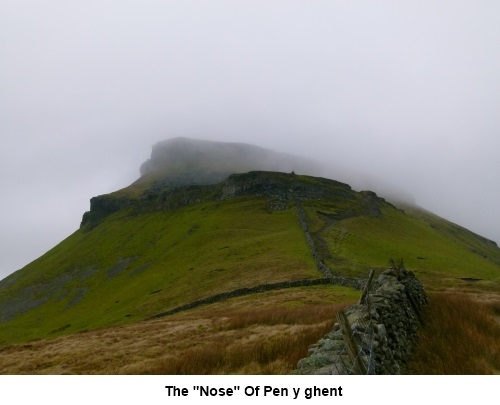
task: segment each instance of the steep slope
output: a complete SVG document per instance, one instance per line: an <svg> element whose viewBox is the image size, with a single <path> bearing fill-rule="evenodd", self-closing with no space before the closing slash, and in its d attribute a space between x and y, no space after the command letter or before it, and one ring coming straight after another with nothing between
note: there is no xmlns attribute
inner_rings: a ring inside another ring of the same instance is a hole
<svg viewBox="0 0 500 405"><path fill-rule="evenodd" d="M183 180L173 177L167 162L162 166L159 161L154 165L148 162L139 181L119 192L92 198L90 211L84 214L80 229L40 258L0 282L0 344L53 336L106 326L132 323L184 304L234 289L284 281L324 277L317 267L324 266L334 275L365 277L369 268L385 266L389 258L404 258L407 267L422 275L429 286L469 286L471 279L482 279L473 285L498 291L500 279L500 250L496 244L420 209L407 207L402 211L371 192L355 192L348 185L328 179L284 173L256 171L232 175L215 184L206 184L208 179L194 176L191 165L184 169ZM209 174L211 165L200 159L200 163Z"/></svg>
<svg viewBox="0 0 500 405"><path fill-rule="evenodd" d="M265 201L259 198L250 197L223 201L209 201L173 210L148 211L139 213L129 208L116 212L90 231L79 230L39 259L3 281L0 286L0 334L6 333L17 338L34 337L67 328L67 332L117 323L127 323L142 319L169 308L217 293L245 286L317 276L303 234L292 210L268 213ZM27 337L31 330L35 334Z"/></svg>

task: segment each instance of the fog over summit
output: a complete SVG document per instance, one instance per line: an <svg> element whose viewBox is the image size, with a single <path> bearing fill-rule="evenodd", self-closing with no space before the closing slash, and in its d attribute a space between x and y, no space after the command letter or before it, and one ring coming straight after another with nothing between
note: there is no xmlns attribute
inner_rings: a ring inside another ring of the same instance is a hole
<svg viewBox="0 0 500 405"><path fill-rule="evenodd" d="M319 173L320 167L318 163L301 157L288 155L250 144L230 142L220 142L180 137L160 141L153 146L151 158L142 164L140 170L141 176L155 176L155 174L172 179L181 175L188 176L177 180L187 184L213 184L221 181L231 174L248 172L254 170L276 171L285 172L297 171L313 175Z"/></svg>
<svg viewBox="0 0 500 405"><path fill-rule="evenodd" d="M181 137L175 137L155 143L152 148L151 158L142 164L140 168L141 178L138 182L153 178L164 184L214 184L223 180L231 174L252 171L273 171L289 173L293 171L299 174L328 178L346 183L358 190L371 190L395 202L416 203L413 195L385 181L367 173L358 170L316 160L298 155L293 155L246 143L227 142Z"/></svg>

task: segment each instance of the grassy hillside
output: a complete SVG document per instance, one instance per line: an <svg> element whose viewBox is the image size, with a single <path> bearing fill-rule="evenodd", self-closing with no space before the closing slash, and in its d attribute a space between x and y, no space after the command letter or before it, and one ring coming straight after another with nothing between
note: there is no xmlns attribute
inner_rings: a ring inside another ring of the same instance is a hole
<svg viewBox="0 0 500 405"><path fill-rule="evenodd" d="M268 212L261 198L239 198L229 201L197 204L171 212L153 212L133 216L128 209L115 213L90 232L79 230L43 256L3 282L0 299L4 304L0 329L0 341L7 342L23 340L115 324L134 322L170 308L217 293L241 287L317 276L312 258L293 210ZM29 306L34 308L22 314ZM9 313L9 302L13 308Z"/></svg>
<svg viewBox="0 0 500 405"><path fill-rule="evenodd" d="M105 328L0 348L0 374L213 374L226 373L251 374L283 374L293 370L298 360L306 355L308 346L314 343L332 328L336 312L348 303L359 299L359 293L349 288L333 286L315 286L274 291L236 298L159 319L143 321L128 325Z"/></svg>
<svg viewBox="0 0 500 405"><path fill-rule="evenodd" d="M365 277L369 268L386 266L389 258L404 258L407 268L415 271L431 289L468 288L499 291L500 273L500 249L493 243L451 223L415 208L400 210L369 192L355 192L347 185L326 179L273 172L252 172L233 176L218 185L206 186L178 186L154 184L143 191L132 185L133 191L99 197L79 230L37 260L0 282L0 345L68 334L85 330L135 323L162 311L222 292L281 281L320 277L305 233L310 233L317 251L334 274ZM307 229L303 229L299 220L300 208L305 213ZM482 279L472 283L461 278Z"/></svg>
<svg viewBox="0 0 500 405"><path fill-rule="evenodd" d="M452 286L466 283L463 279L478 279L479 284L495 286L500 280L500 272L499 249L494 243L448 221L416 208L407 208L403 211L389 206L381 207L380 215L358 215L340 220L335 220L312 207L308 210L312 223L317 227L317 236L325 241L327 262L331 268L347 274L365 274L367 269L387 266L387 258L404 258L406 267L414 270L421 279L427 282L429 288L448 283Z"/></svg>

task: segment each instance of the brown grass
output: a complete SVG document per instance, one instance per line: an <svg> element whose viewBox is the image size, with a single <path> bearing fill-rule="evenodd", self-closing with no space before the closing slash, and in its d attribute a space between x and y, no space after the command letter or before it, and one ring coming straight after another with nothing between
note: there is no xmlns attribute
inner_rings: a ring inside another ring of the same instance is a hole
<svg viewBox="0 0 500 405"><path fill-rule="evenodd" d="M332 328L336 312L346 305L341 303L330 303L337 300L346 302L342 290L335 290L330 287L311 287L266 293L235 299L167 317L126 326L89 331L52 339L34 341L27 344L6 346L0 349L0 374L285 374L294 369L298 360L307 355L308 346L314 343Z"/></svg>
<svg viewBox="0 0 500 405"><path fill-rule="evenodd" d="M500 326L498 322L498 316L500 312L500 301L479 302L471 298L471 296L463 293L435 293L430 296L430 303L427 307L425 317L425 324L419 335L419 339L410 368L411 374L495 374L500 373Z"/></svg>
<svg viewBox="0 0 500 405"><path fill-rule="evenodd" d="M134 372L142 374L244 374L249 372L253 374L283 374L292 371L299 360L307 355L307 348L326 334L333 326L335 314L345 306L334 303L296 308L280 308L255 311L247 309L230 313L222 318L216 318L214 325L219 332L210 338L215 338L182 352L179 356L160 359L145 367L135 368Z"/></svg>
<svg viewBox="0 0 500 405"><path fill-rule="evenodd" d="M244 297L206 306L169 317L118 327L83 332L67 336L0 348L0 374L285 374L294 369L298 360L306 356L308 346L314 343L332 328L336 313L352 298L348 291L319 286L276 291ZM414 374L483 374L500 373L500 301L498 295L482 296L483 301L478 301L475 295L453 292L432 293L425 315L425 324L419 335L419 339L409 371Z"/></svg>
<svg viewBox="0 0 500 405"><path fill-rule="evenodd" d="M253 310L242 310L235 314L228 316L226 327L230 329L239 329L257 324L266 325L286 324L291 325L298 324L311 325L323 322L326 319L335 319L338 305L326 304L320 305L311 305L293 308L268 308L257 311Z"/></svg>
<svg viewBox="0 0 500 405"><path fill-rule="evenodd" d="M278 327L271 331L267 328L252 330L250 336L238 336L237 340L229 339L221 339L216 342L205 343L191 348L185 351L181 355L174 358L163 358L149 364L145 367L136 367L133 373L149 374L285 374L294 369L298 360L307 354L307 347L323 336L331 327L325 323L315 327L302 327L290 328Z"/></svg>

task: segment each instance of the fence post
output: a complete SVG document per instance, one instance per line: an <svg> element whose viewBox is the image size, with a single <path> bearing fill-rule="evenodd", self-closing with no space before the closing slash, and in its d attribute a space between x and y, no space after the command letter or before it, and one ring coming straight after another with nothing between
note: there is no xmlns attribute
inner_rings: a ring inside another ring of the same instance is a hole
<svg viewBox="0 0 500 405"><path fill-rule="evenodd" d="M337 315L337 319L342 332L342 336L347 348L347 352L353 364L356 374L361 374L366 375L367 371L365 365L359 356L359 352L358 347L356 343L353 338L353 333L346 316L344 311L340 311Z"/></svg>
<svg viewBox="0 0 500 405"><path fill-rule="evenodd" d="M414 299L411 293L405 285L405 292L408 299L415 314L416 314L417 318L421 324L422 326L424 323L424 321L420 312L420 309L418 305Z"/></svg>
<svg viewBox="0 0 500 405"><path fill-rule="evenodd" d="M391 265L392 269L396 272L397 278L399 280L401 280L402 276L401 271L401 267L396 265L393 259L391 258L389 261L389 262Z"/></svg>
<svg viewBox="0 0 500 405"><path fill-rule="evenodd" d="M368 280L366 284L359 301L359 304L364 304L368 293L370 289L373 278L375 273L373 269L371 269L369 275Z"/></svg>

